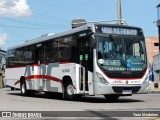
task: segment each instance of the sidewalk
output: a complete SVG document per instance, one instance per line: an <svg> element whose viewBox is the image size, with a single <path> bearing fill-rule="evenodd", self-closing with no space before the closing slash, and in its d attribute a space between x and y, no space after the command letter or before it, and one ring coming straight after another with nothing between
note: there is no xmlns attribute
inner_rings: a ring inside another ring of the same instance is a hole
<svg viewBox="0 0 160 120"><path fill-rule="evenodd" d="M153 82L149 82L148 90L148 94L160 94L160 86L157 88L154 87L154 83Z"/></svg>
<svg viewBox="0 0 160 120"><path fill-rule="evenodd" d="M148 94L160 94L160 89L154 88L156 89L150 89L148 90Z"/></svg>

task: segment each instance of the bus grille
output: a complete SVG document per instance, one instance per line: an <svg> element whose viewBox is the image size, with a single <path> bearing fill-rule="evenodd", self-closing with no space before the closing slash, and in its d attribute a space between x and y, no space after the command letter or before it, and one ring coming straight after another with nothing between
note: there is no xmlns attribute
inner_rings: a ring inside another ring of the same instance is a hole
<svg viewBox="0 0 160 120"><path fill-rule="evenodd" d="M134 74L134 73L127 75L125 75L121 73L107 73L107 76L110 78L139 78L143 77L144 73L138 73Z"/></svg>
<svg viewBox="0 0 160 120"><path fill-rule="evenodd" d="M123 90L132 90L132 93L136 93L140 90L141 86L137 86L135 87L112 87L113 91L116 93L122 93Z"/></svg>

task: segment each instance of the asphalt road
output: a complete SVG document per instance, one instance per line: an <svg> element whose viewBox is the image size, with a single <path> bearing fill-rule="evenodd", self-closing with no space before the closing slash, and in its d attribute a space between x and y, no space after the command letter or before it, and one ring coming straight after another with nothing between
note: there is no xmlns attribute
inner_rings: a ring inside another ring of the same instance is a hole
<svg viewBox="0 0 160 120"><path fill-rule="evenodd" d="M60 98L54 97L50 98L46 98L43 93L36 94L34 97L28 97L30 96L25 97L21 96L20 91L18 90L11 91L9 88L2 88L4 89L0 89L0 111L130 111L134 112L139 111L160 111L160 94L138 94L130 96L124 97L120 97L116 102L112 103L108 103L103 96L85 97L78 101L66 101ZM75 113L73 112L73 114L77 114ZM123 113L118 113L121 114ZM149 117L144 117L147 118Z"/></svg>

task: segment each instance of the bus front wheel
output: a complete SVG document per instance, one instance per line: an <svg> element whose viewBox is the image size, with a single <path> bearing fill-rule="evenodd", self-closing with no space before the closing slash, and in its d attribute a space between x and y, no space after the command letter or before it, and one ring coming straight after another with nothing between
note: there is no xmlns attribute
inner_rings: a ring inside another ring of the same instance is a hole
<svg viewBox="0 0 160 120"><path fill-rule="evenodd" d="M74 90L73 84L69 82L70 83L65 83L64 86L64 98L67 100L74 100L75 99Z"/></svg>
<svg viewBox="0 0 160 120"><path fill-rule="evenodd" d="M106 97L107 102L114 102L121 96L117 95L104 95L105 99Z"/></svg>

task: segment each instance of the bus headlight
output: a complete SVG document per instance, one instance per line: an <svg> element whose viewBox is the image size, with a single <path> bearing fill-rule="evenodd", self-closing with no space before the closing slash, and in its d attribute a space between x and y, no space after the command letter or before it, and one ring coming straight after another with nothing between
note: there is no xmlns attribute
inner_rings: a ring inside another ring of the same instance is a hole
<svg viewBox="0 0 160 120"><path fill-rule="evenodd" d="M96 72L97 75L99 79L100 83L106 84L110 84L109 83L100 73Z"/></svg>

